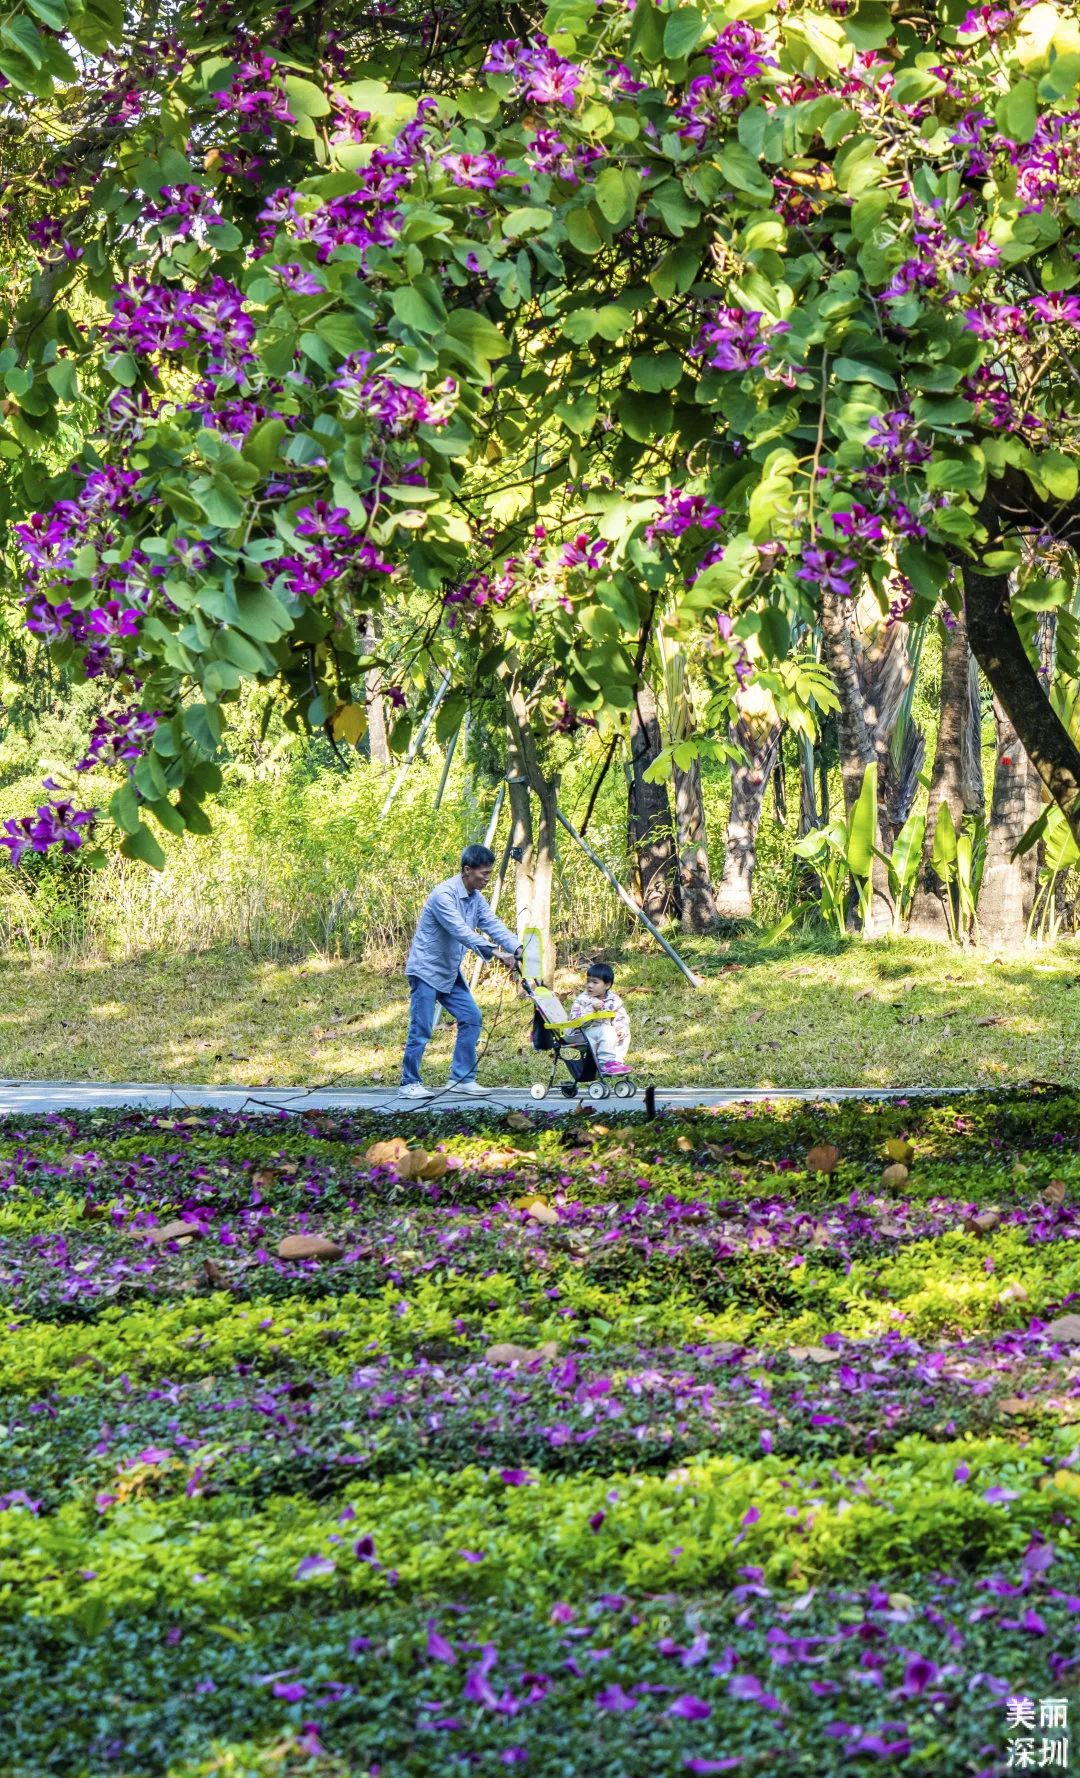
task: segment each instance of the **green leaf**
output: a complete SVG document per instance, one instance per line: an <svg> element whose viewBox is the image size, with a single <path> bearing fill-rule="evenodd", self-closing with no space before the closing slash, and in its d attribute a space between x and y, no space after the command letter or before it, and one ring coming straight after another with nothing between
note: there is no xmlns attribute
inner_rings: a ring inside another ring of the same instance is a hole
<svg viewBox="0 0 1080 1778"><path fill-rule="evenodd" d="M998 125L1004 135L1010 138L1014 143L1023 144L1030 142L1035 132L1038 116L1035 87L1032 81L1023 78L1005 95L996 103L995 114Z"/></svg>
<svg viewBox="0 0 1080 1778"><path fill-rule="evenodd" d="M244 459L255 464L265 475L277 459L280 444L288 429L283 419L271 418L259 423L249 435L241 449Z"/></svg>
<svg viewBox="0 0 1080 1778"><path fill-rule="evenodd" d="M837 377L842 381L855 382L866 382L887 391L896 391L896 379L887 371L875 364L860 361L841 355L834 362L832 367Z"/></svg>
<svg viewBox="0 0 1080 1778"><path fill-rule="evenodd" d="M344 356L369 346L371 342L370 332L361 322L357 316L342 312L337 312L318 317L314 325L316 332L336 351Z"/></svg>
<svg viewBox="0 0 1080 1778"><path fill-rule="evenodd" d="M149 828L140 823L134 833L129 833L120 846L120 851L129 858L141 860L155 869L162 869L166 862L166 855L161 846Z"/></svg>
<svg viewBox="0 0 1080 1778"><path fill-rule="evenodd" d="M46 374L48 382L60 400L67 402L72 402L77 399L79 391L77 375L74 363L70 359L65 358L58 360L47 369Z"/></svg>
<svg viewBox="0 0 1080 1778"><path fill-rule="evenodd" d="M866 767L860 791L852 812L845 850L846 860L853 876L867 880L871 874L877 835L877 766L875 761Z"/></svg>
<svg viewBox="0 0 1080 1778"><path fill-rule="evenodd" d="M235 488L224 473L218 471L207 488L192 487L192 492L210 524L229 530L239 524L244 516L244 506Z"/></svg>
<svg viewBox="0 0 1080 1778"><path fill-rule="evenodd" d="M934 833L931 860L932 869L945 885L951 883L955 872L957 853L957 835L952 815L948 803L943 801L939 808Z"/></svg>
<svg viewBox="0 0 1080 1778"><path fill-rule="evenodd" d="M401 323L416 332L432 336L440 330L444 323L443 318L415 285L401 286L394 290L391 300L394 313Z"/></svg>
<svg viewBox="0 0 1080 1778"><path fill-rule="evenodd" d="M704 32L704 20L695 7L681 7L668 14L663 33L663 49L665 57L671 60L680 60L688 56L700 40Z"/></svg>
<svg viewBox="0 0 1080 1778"><path fill-rule="evenodd" d="M312 118L327 115L330 111L330 104L322 90L311 81L295 75L287 75L284 83L288 108L297 118L304 117Z"/></svg>
<svg viewBox="0 0 1080 1778"><path fill-rule="evenodd" d="M927 466L926 479L929 486L948 491L972 491L981 489L985 479L985 469L976 459L936 458Z"/></svg>
<svg viewBox="0 0 1080 1778"><path fill-rule="evenodd" d="M573 246L581 253L590 257L598 253L603 245L603 240L589 211L582 207L576 207L566 212L565 223L568 238Z"/></svg>
<svg viewBox="0 0 1080 1778"><path fill-rule="evenodd" d="M682 378L682 365L675 351L660 351L655 353L640 355L632 359L630 369L631 378L636 386L650 392L674 389Z"/></svg>
<svg viewBox="0 0 1080 1778"><path fill-rule="evenodd" d="M550 224L554 213L551 209L537 206L524 206L512 210L503 217L501 225L503 234L506 238L516 238L520 235L542 231Z"/></svg>
<svg viewBox="0 0 1080 1778"><path fill-rule="evenodd" d="M727 142L720 159L720 166L725 177L736 190L770 203L774 196L773 183L763 171L755 158L741 142L735 140Z"/></svg>
<svg viewBox="0 0 1080 1778"><path fill-rule="evenodd" d="M185 708L182 719L184 731L208 757L215 752L220 742L222 733L222 722L220 714L215 706L204 704L195 704Z"/></svg>
<svg viewBox="0 0 1080 1778"><path fill-rule="evenodd" d="M68 9L63 0L27 0L29 10L47 26L52 30L62 32L68 24L69 16Z"/></svg>
<svg viewBox="0 0 1080 1778"><path fill-rule="evenodd" d="M45 54L42 39L39 32L29 19L15 14L9 16L0 26L0 38L9 43L23 55L34 69L40 69L44 64Z"/></svg>
<svg viewBox="0 0 1080 1778"><path fill-rule="evenodd" d="M138 828L140 819L139 808L139 800L133 784L130 779L112 795L109 805L109 814L116 824L127 833L134 833Z"/></svg>
<svg viewBox="0 0 1080 1778"><path fill-rule="evenodd" d="M287 608L277 594L267 585L240 585L235 596L235 613L233 625L255 641L272 643L289 633L293 626L293 620Z"/></svg>
<svg viewBox="0 0 1080 1778"><path fill-rule="evenodd" d="M624 228L633 218L641 188L641 178L635 173L615 167L608 167L600 174L594 189L597 204L604 218L616 229Z"/></svg>
<svg viewBox="0 0 1080 1778"><path fill-rule="evenodd" d="M629 437L638 442L649 442L664 435L671 423L671 404L664 396L629 391L620 398L617 405L618 419Z"/></svg>
<svg viewBox="0 0 1080 1778"><path fill-rule="evenodd" d="M166 796L168 787L164 773L157 757L151 752L140 758L136 763L134 773L134 782L137 789L148 802Z"/></svg>
<svg viewBox="0 0 1080 1778"><path fill-rule="evenodd" d="M234 629L224 628L215 635L215 648L220 657L226 659L250 677L274 671L275 663L245 635Z"/></svg>
<svg viewBox="0 0 1080 1778"><path fill-rule="evenodd" d="M1047 489L1053 498L1064 501L1073 500L1077 492L1078 480L1078 467L1076 461L1059 451L1053 450L1035 454L1030 471Z"/></svg>
<svg viewBox="0 0 1080 1778"><path fill-rule="evenodd" d="M506 356L510 349L508 343L498 327L485 316L474 310L453 310L447 319L446 330L452 337L468 346L484 360L489 361Z"/></svg>

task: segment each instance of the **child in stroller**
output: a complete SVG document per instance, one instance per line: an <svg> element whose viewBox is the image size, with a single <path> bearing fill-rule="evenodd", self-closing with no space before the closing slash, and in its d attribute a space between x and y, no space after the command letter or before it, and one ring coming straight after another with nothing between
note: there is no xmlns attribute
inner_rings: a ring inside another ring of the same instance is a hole
<svg viewBox="0 0 1080 1778"><path fill-rule="evenodd" d="M536 1083L531 1090L534 1099L543 1099L554 1086L560 1062L566 1066L570 1078L560 1088L566 1098L576 1097L579 1085L587 1085L590 1098L600 1100L613 1091L618 1098L631 1098L637 1090L624 1058L629 1041L629 1024L621 1001L612 992L613 972L608 964L589 965L586 990L575 999L569 1016L554 993L522 976L523 990L533 1003L532 1047L554 1054L552 1073L548 1084Z"/></svg>

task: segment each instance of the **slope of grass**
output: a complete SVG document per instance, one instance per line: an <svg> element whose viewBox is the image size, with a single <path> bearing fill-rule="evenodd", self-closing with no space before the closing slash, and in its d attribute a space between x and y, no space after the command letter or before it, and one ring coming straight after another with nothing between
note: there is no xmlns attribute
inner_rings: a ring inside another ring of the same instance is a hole
<svg viewBox="0 0 1080 1778"><path fill-rule="evenodd" d="M1080 955L1071 945L1036 953L970 954L907 940L836 944L687 943L683 951L706 981L697 991L657 952L629 948L614 963L634 1028L632 1059L641 1075L667 1085L994 1085L1034 1079L1080 1081ZM293 964L261 960L232 949L186 954L155 954L127 963L0 962L0 1025L3 1073L11 1078L73 1078L257 1085L393 1083L407 1018L407 987L397 958L379 970L353 960L313 957ZM490 1083L523 1084L545 1076L545 1063L529 1048L529 1009L498 971L489 971L478 992L486 1016L480 1077ZM437 1086L448 1074L453 1026L444 1020L428 1053L427 1078ZM584 956L559 969L556 988L567 1002L583 977Z"/></svg>

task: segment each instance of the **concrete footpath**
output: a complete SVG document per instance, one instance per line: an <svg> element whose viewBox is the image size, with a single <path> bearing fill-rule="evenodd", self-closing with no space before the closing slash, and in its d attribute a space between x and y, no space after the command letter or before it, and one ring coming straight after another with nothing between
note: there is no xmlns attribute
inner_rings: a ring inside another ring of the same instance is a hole
<svg viewBox="0 0 1080 1778"><path fill-rule="evenodd" d="M479 1095L437 1090L426 1102L401 1098L395 1086L360 1089L286 1087L282 1088L149 1083L106 1083L59 1080L1 1080L0 1085L0 1116L78 1109L139 1108L162 1110L222 1109L252 1113L365 1110L402 1115L486 1106L498 1112L514 1109L559 1115L579 1105L608 1114L643 1108L642 1094L623 1101L612 1096L597 1102L583 1094L569 1101L557 1090L542 1101L533 1100L527 1088L494 1089ZM679 1109L720 1106L744 1101L773 1102L792 1099L821 1102L853 1098L876 1099L974 1091L978 1089L917 1087L883 1089L842 1087L781 1088L656 1088L656 1108Z"/></svg>

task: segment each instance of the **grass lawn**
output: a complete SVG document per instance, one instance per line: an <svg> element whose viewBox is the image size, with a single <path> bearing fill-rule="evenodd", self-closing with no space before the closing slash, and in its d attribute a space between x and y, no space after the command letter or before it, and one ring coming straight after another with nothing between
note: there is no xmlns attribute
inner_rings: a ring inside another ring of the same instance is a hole
<svg viewBox="0 0 1080 1778"><path fill-rule="evenodd" d="M994 1085L1035 1079L1080 1082L1080 951L1069 945L1038 953L970 954L907 940L817 945L698 942L682 947L707 984L694 991L661 953L630 948L617 963L617 987L627 1002L633 1027L632 1059L642 1076L666 1085ZM1 1071L10 1078L72 1078L261 1085L329 1084L355 1086L396 1082L407 1013L407 987L396 959L383 968L317 957L286 965L231 950L148 957L126 963L0 961ZM491 1084L527 1084L545 1073L529 1044L529 1008L494 970L480 986L486 1033L479 1077ZM448 1073L453 1027L445 1021L428 1051L428 1080L438 1086ZM583 977L579 968L563 968L557 989L567 1002Z"/></svg>

